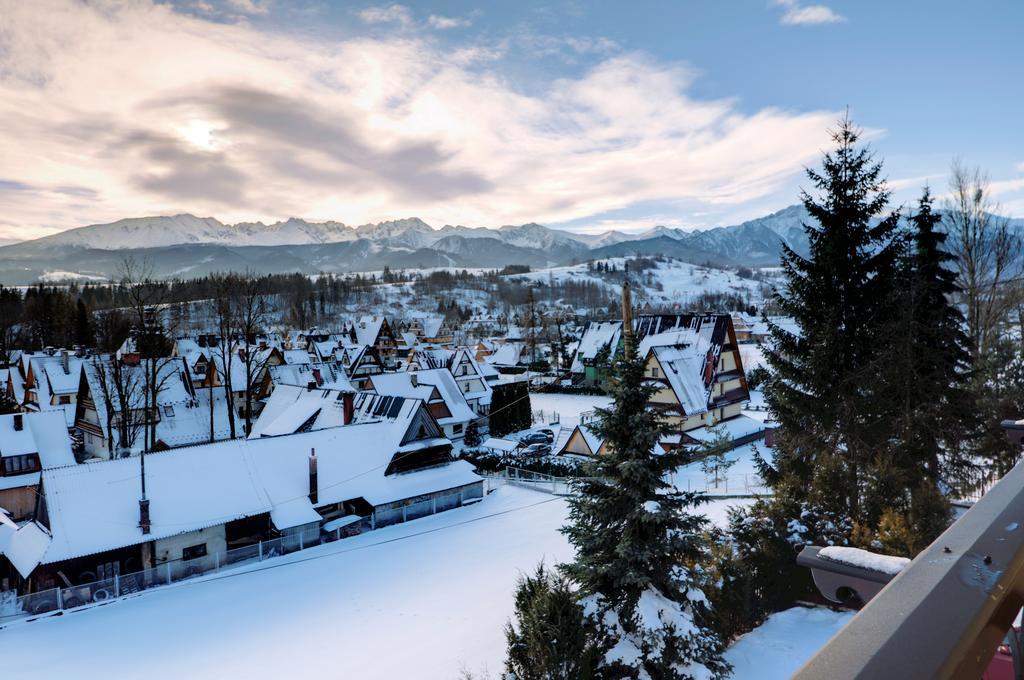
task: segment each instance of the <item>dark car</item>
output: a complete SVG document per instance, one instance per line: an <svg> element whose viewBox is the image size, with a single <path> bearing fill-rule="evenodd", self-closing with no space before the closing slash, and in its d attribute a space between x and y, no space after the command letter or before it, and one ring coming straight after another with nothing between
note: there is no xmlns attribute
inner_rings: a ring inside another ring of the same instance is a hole
<svg viewBox="0 0 1024 680"><path fill-rule="evenodd" d="M542 457L551 454L551 447L545 443L535 443L523 449L521 455L525 457Z"/></svg>
<svg viewBox="0 0 1024 680"><path fill-rule="evenodd" d="M554 432L550 429L544 428L537 430L537 432L544 435L546 439L549 444L554 442L555 437Z"/></svg>
<svg viewBox="0 0 1024 680"><path fill-rule="evenodd" d="M525 444L531 445L532 444L547 444L554 440L552 439L548 439L547 435L540 432L532 432L521 437L520 436L520 441Z"/></svg>

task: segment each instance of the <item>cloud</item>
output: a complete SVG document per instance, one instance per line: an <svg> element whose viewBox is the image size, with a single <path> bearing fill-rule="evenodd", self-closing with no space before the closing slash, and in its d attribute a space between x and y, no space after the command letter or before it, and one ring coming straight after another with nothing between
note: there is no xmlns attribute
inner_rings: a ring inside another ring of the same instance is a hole
<svg viewBox="0 0 1024 680"><path fill-rule="evenodd" d="M433 28L442 30L467 27L471 24L470 20L462 18L457 18L438 15L430 15L427 20L429 25Z"/></svg>
<svg viewBox="0 0 1024 680"><path fill-rule="evenodd" d="M407 31L387 37L330 39L261 30L243 23L212 21L141 0L91 3L57 0L29 4L0 0L6 26L0 33L0 175L4 200L0 236L32 237L60 229L130 216L190 212L230 221L275 220L293 216L361 223L417 214L429 222L492 226L533 221L565 224L657 202L684 202L689 212L710 211L722 216L790 187L804 165L815 162L838 113L771 109L743 113L731 100L703 100L689 93L695 74L682 63L666 63L639 52L596 53L570 77L517 85L503 73L500 47L491 52L464 45L465 56L454 60L452 48Z"/></svg>
<svg viewBox="0 0 1024 680"><path fill-rule="evenodd" d="M259 15L268 14L270 7L270 0L227 0L227 5L234 10L244 14Z"/></svg>
<svg viewBox="0 0 1024 680"><path fill-rule="evenodd" d="M408 27L412 25L413 21L411 12L408 7L398 4L393 4L385 6L378 6L368 7L362 10L358 14L359 18L366 23L375 24L397 24L403 27Z"/></svg>
<svg viewBox="0 0 1024 680"><path fill-rule="evenodd" d="M775 0L775 4L784 7L785 11L779 22L784 25L813 25L839 23L845 22L846 18L824 5L800 5L798 0Z"/></svg>

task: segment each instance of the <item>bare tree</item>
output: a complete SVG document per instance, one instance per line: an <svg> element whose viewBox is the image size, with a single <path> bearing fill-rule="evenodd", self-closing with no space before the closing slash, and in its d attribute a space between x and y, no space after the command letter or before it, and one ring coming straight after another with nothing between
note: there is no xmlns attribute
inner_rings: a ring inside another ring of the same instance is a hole
<svg viewBox="0 0 1024 680"><path fill-rule="evenodd" d="M212 290L211 304L219 338L213 359L223 388L230 434L231 439L236 437L233 385L233 359L238 347L236 335L236 322L234 304L239 283L238 278L232 274L217 274L211 276ZM210 409L215 408L212 391Z"/></svg>
<svg viewBox="0 0 1024 680"><path fill-rule="evenodd" d="M271 351L261 349L256 346L256 336L264 332L270 310L269 299L263 291L261 283L255 276L247 272L246 276L240 279L234 291L234 302L236 327L245 344L242 360L244 367L244 385L245 433L247 437L251 430L253 393L266 366Z"/></svg>
<svg viewBox="0 0 1024 680"><path fill-rule="evenodd" d="M145 414L138 406L145 400L142 368L125 367L116 357L95 357L91 361L100 398L105 406L102 415L107 435L107 448L112 457L123 457L134 448L146 422Z"/></svg>
<svg viewBox="0 0 1024 680"><path fill-rule="evenodd" d="M950 195L944 207L944 222L948 237L948 246L955 257L958 276L957 284L962 293L972 360L976 368L991 354L994 344L1001 336L1002 328L1010 313L1023 298L1020 278L1023 272L1020 239L1009 230L1008 220L997 215L999 208L992 200L988 176L978 168L968 168L959 160L955 160L951 168Z"/></svg>
<svg viewBox="0 0 1024 680"><path fill-rule="evenodd" d="M137 354L145 372L144 412L146 421L143 451L151 451L157 443L156 427L160 417L158 411L159 396L175 372L163 369L176 359L170 358L170 345L161 319L168 300L169 287L154 280L152 262L140 261L128 256L121 262L121 287L125 294L133 324L133 350Z"/></svg>

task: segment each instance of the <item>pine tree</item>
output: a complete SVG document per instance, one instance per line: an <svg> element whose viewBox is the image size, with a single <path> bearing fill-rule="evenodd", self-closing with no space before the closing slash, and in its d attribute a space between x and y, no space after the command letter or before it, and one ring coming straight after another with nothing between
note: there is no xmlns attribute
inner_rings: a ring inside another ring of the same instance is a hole
<svg viewBox="0 0 1024 680"><path fill-rule="evenodd" d="M76 344L87 347L91 347L95 345L95 335L93 329L92 317L83 300L79 298L76 305L76 311L74 327L74 339Z"/></svg>
<svg viewBox="0 0 1024 680"><path fill-rule="evenodd" d="M576 560L561 568L578 588L590 622L618 641L617 650L632 647L637 658L636 665L605 658L603 665L621 677L683 678L701 665L713 676L723 675L729 668L722 658L723 642L707 626L703 595L695 585L695 570L708 553L702 537L708 519L690 512L703 500L699 494L679 491L665 481L670 472L691 460L683 449L656 453L657 443L667 429L663 419L646 405L654 389L644 381L643 364L635 355L635 349L627 342L627 353L617 365L611 388L612 407L599 410L594 430L605 441L609 452L594 461L575 495L569 498L570 522L563 530L577 551Z"/></svg>
<svg viewBox="0 0 1024 680"><path fill-rule="evenodd" d="M881 178L881 168L868 149L857 145L859 133L847 118L832 135L837 147L825 155L821 172L810 169L806 172L820 196L803 193L802 202L813 221L803 225L809 241L809 257L802 257L784 244L782 262L787 285L775 298L778 308L796 321L801 331L797 335L770 323L772 342L765 355L774 373L766 388L766 399L779 425L773 465L763 470L775 487L776 497L789 495L810 508L805 538L841 543L849 537L854 521L874 526L879 516L867 517L862 503L865 484L874 474L879 452L885 450L893 430L891 396L881 389L877 377L887 360L886 343L893 316L892 304L900 245L896 236L899 214L883 215L890 194Z"/></svg>
<svg viewBox="0 0 1024 680"><path fill-rule="evenodd" d="M479 432L479 428L476 420L472 420L467 426L465 432L463 441L465 446L471 448L479 446L481 442L481 438Z"/></svg>
<svg viewBox="0 0 1024 680"><path fill-rule="evenodd" d="M956 274L949 266L953 258L944 248L946 233L936 228L942 217L933 211L930 193L925 188L915 213L911 215L907 252L900 261L896 319L888 368L882 378L898 409L892 459L900 482L898 489L880 489L877 504L890 512L901 512L914 539L911 543L915 552L930 543L948 524L949 509L939 490L940 480L956 474L964 459L960 454L967 427L965 416L970 407L965 382L970 360L962 314L952 301L957 293Z"/></svg>
<svg viewBox="0 0 1024 680"><path fill-rule="evenodd" d="M506 626L507 652L506 669L510 677L516 680L542 680L569 679L586 680L598 677L598 663L607 646L596 629L589 625L585 618L583 609L571 584L558 574L547 570L540 564L534 575L523 576L518 582L515 597L515 622Z"/></svg>

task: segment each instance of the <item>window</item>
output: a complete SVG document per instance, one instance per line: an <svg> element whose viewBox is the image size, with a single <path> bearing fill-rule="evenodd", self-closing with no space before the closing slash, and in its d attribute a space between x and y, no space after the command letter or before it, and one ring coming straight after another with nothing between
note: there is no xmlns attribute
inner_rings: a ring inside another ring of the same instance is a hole
<svg viewBox="0 0 1024 680"><path fill-rule="evenodd" d="M2 460L3 465L0 471L4 475L13 475L34 472L40 470L40 466L38 454L33 453L4 457Z"/></svg>
<svg viewBox="0 0 1024 680"><path fill-rule="evenodd" d="M189 560L207 556L207 545L204 543L183 548L182 553L182 560Z"/></svg>
<svg viewBox="0 0 1024 680"><path fill-rule="evenodd" d="M70 404L71 403L71 399L70 395L60 395L59 398L59 404L64 405Z"/></svg>
<svg viewBox="0 0 1024 680"><path fill-rule="evenodd" d="M453 427L453 433L458 434L463 432L463 425L461 424L455 424Z"/></svg>
<svg viewBox="0 0 1024 680"><path fill-rule="evenodd" d="M173 417L174 413L173 406L168 404L163 407L164 409L164 413L166 417Z"/></svg>
<svg viewBox="0 0 1024 680"><path fill-rule="evenodd" d="M659 374L659 369L656 367L652 367L651 371L652 375L652 377L656 378L660 377Z"/></svg>

